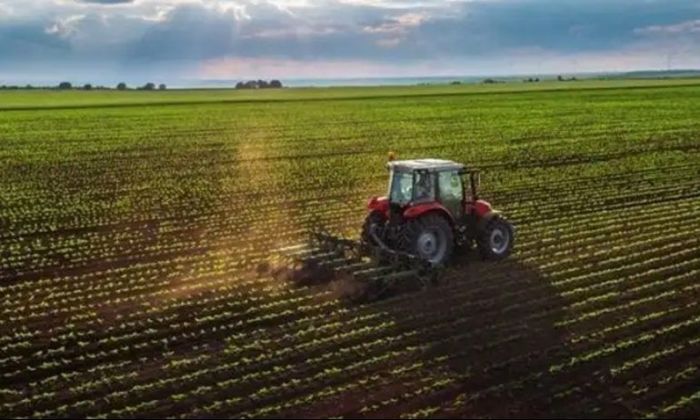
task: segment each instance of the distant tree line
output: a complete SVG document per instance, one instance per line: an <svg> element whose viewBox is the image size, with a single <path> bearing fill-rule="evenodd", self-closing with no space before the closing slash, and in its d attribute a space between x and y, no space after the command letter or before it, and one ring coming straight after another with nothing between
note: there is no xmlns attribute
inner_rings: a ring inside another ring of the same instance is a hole
<svg viewBox="0 0 700 420"><path fill-rule="evenodd" d="M71 82L65 81L55 86L35 86L28 84L24 86L14 85L0 85L0 90L39 89L77 90L108 90L115 89L120 91L133 90L142 90L147 91L160 90L162 91L167 89L166 85L162 83L157 85L155 83L149 82L141 86L130 87L124 82L120 82L113 88L100 85L85 84L81 86L74 86ZM283 87L282 83L278 80L251 80L238 82L235 86L236 89L258 89L279 88Z"/></svg>
<svg viewBox="0 0 700 420"><path fill-rule="evenodd" d="M556 79L556 80L561 82L568 81L576 81L577 79L576 77L572 77L568 78L561 76L563 75L558 75ZM523 79L523 82L527 83L540 82L540 78L539 77L533 78L531 77L527 79Z"/></svg>
<svg viewBox="0 0 700 420"><path fill-rule="evenodd" d="M75 86L70 82L65 81L60 83L56 86L35 86L28 84L23 86L13 85L0 85L0 90L16 90L47 89L70 90L111 90L112 88L100 85L96 86L89 83L79 86ZM166 90L167 86L162 83L156 86L156 84L150 82L135 88L137 90ZM126 83L122 82L116 85L116 90L130 90Z"/></svg>
<svg viewBox="0 0 700 420"><path fill-rule="evenodd" d="M266 80L250 80L245 82L241 81L236 84L235 89L256 89L277 88L281 88L283 87L282 83L278 80L264 81Z"/></svg>

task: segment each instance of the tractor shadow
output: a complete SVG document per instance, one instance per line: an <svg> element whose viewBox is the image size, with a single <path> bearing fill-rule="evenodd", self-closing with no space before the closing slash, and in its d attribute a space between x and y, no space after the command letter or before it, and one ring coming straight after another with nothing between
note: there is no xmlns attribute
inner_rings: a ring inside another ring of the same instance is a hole
<svg viewBox="0 0 700 420"><path fill-rule="evenodd" d="M554 366L565 366L584 349L570 343L574 332L560 322L571 318L568 307L571 302L562 297L538 268L511 257L503 261L483 261L474 250L457 254L440 283L426 288L416 282L404 284L374 302L355 302L345 299L344 305L355 310L381 313L385 321L394 324L391 334L404 333L412 338L396 348L428 344L421 351L378 367L369 374L388 375L386 384L371 392L349 393L303 413L296 413L303 417L334 416L395 418L427 408L439 408L430 417L459 418L472 417L521 418L563 417L600 418L633 416L620 402L606 377L593 378L586 369L550 370ZM318 291L332 290L331 299L336 299L354 286L343 279L327 280L334 274L320 267L302 264L278 273L293 285L313 288ZM446 383L444 387L411 396L418 384ZM388 400L398 401L369 414L363 411L364 407L381 406ZM421 366L408 374L401 371L404 366ZM597 326L591 324L582 326L588 330Z"/></svg>
<svg viewBox="0 0 700 420"><path fill-rule="evenodd" d="M457 255L446 275L447 283L418 292L408 297L398 295L377 304L407 330L415 328L416 320L405 318L406 309L415 314L425 314L417 321L431 326L429 330L420 334L430 347L413 361L424 365L413 380L430 378L429 383L444 381L450 382L443 389L418 396L379 414L383 417L394 417L428 407L440 407L430 416L454 418L474 417L505 418L537 418L557 416L574 417L618 417L632 414L619 404L605 378L592 378L589 371L580 369L551 371L549 367L567 364L581 350L570 344L571 332L560 322L572 316L567 311L567 303L540 270L513 257L497 262L481 260L474 251ZM561 394L556 400L551 398L556 394Z"/></svg>
<svg viewBox="0 0 700 420"><path fill-rule="evenodd" d="M519 379L548 368L549 364L555 364L555 354L563 349L565 338L556 324L563 319L565 302L537 269L514 258L498 262L482 261L475 251L456 257L447 275L449 281L443 286L421 292L421 299L415 303L415 311L424 311L447 322L436 323L431 348L421 357L426 364L439 359L426 374L435 376L435 380L453 380L453 385L420 403L413 401L401 408L406 411L428 405L444 405L444 415L448 417L545 417L549 414L547 404L549 392L518 383ZM462 401L457 404L444 403L455 400ZM442 308L436 312L429 309Z"/></svg>

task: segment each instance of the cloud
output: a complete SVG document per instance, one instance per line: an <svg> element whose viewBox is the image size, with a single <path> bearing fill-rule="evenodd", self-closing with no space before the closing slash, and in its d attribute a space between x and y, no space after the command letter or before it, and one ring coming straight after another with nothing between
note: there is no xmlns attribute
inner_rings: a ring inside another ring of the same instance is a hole
<svg viewBox="0 0 700 420"><path fill-rule="evenodd" d="M635 29L635 33L643 35L648 35L663 34L667 35L688 34L700 34L700 18L695 20L691 20L669 25L654 25Z"/></svg>
<svg viewBox="0 0 700 420"><path fill-rule="evenodd" d="M593 0L580 1L566 0L547 1L537 0L464 3L461 13L455 13L454 17L430 21L416 30L416 40L428 39L434 40L433 47L452 53L482 54L489 55L490 51L507 50L512 48L537 47L563 53L606 50L624 47L635 41L634 28L651 24L669 24L685 19L688 13L700 14L697 4L689 1L679 1Z"/></svg>
<svg viewBox="0 0 700 420"><path fill-rule="evenodd" d="M69 49L68 43L63 39L47 32L42 22L33 21L20 24L10 23L5 23L0 26L0 51L3 51L3 59L0 63L17 63L22 60L50 60L55 59L66 53Z"/></svg>
<svg viewBox="0 0 700 420"><path fill-rule="evenodd" d="M147 28L141 37L129 45L128 59L137 61L148 60L181 59L194 60L205 59L232 52L236 33L238 18L233 10L224 8L206 7L194 3L177 6L164 15L161 21L155 22Z"/></svg>
<svg viewBox="0 0 700 420"><path fill-rule="evenodd" d="M388 34L390 35L405 34L413 28L418 27L428 19L427 14L423 13L408 13L387 19L378 24L372 25L368 25L362 28L364 32L376 34Z"/></svg>
<svg viewBox="0 0 700 420"><path fill-rule="evenodd" d="M58 18L53 24L46 28L46 33L52 35L56 35L60 38L66 39L76 34L81 20L85 19L85 15L74 15L62 18Z"/></svg>
<svg viewBox="0 0 700 420"><path fill-rule="evenodd" d="M0 0L0 49L7 60L0 60L0 73L20 76L54 74L65 68L64 78L75 72L89 76L99 68L101 74L129 75L135 78L164 71L171 75L244 74L255 69L273 72L275 67L299 74L360 73L366 70L374 74L433 71L444 68L461 73L539 71L558 71L560 67L575 68L588 59L603 70L663 60L672 48L677 65L693 64L700 27L700 5L693 0L257 0Z"/></svg>
<svg viewBox="0 0 700 420"><path fill-rule="evenodd" d="M85 3L89 3L107 5L123 4L132 3L135 1L133 0L78 0L78 2Z"/></svg>
<svg viewBox="0 0 700 420"><path fill-rule="evenodd" d="M384 38L379 40L378 40L374 43L378 46L385 48L394 48L398 46L402 42L401 38Z"/></svg>
<svg viewBox="0 0 700 420"><path fill-rule="evenodd" d="M13 12L13 10L10 6L0 2L0 19L10 17Z"/></svg>

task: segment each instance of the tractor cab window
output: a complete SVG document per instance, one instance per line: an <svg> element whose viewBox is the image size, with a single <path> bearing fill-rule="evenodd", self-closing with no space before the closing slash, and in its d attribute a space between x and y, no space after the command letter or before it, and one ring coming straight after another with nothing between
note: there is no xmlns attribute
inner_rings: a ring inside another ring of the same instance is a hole
<svg viewBox="0 0 700 420"><path fill-rule="evenodd" d="M414 201L418 202L427 201L435 201L434 178L434 174L428 171L416 171L414 174Z"/></svg>
<svg viewBox="0 0 700 420"><path fill-rule="evenodd" d="M413 174L409 172L394 172L391 177L390 194L390 202L403 206L407 204L411 201L413 193Z"/></svg>
<svg viewBox="0 0 700 420"><path fill-rule="evenodd" d="M456 171L444 171L439 173L438 178L439 197L442 204L455 216L460 216L462 211L463 191L461 175Z"/></svg>
<svg viewBox="0 0 700 420"><path fill-rule="evenodd" d="M438 181L439 189L439 193L442 200L447 199L454 199L461 202L463 194L462 181L458 171L445 171L439 173Z"/></svg>

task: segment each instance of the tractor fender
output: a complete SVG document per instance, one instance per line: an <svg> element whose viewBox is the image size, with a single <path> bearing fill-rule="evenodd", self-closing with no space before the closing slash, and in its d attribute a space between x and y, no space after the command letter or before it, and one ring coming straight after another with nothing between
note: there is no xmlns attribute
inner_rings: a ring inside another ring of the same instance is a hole
<svg viewBox="0 0 700 420"><path fill-rule="evenodd" d="M481 219L490 213L494 213L495 212L492 207L490 203L484 200L478 199L473 204L473 210L476 216Z"/></svg>
<svg viewBox="0 0 700 420"><path fill-rule="evenodd" d="M496 210L492 210L479 217L478 218L476 222L476 226L479 230L480 229L488 224L491 220L492 219L501 217L501 213Z"/></svg>
<svg viewBox="0 0 700 420"><path fill-rule="evenodd" d="M492 210L477 218L477 231L481 231L491 220L503 218L501 212L496 210Z"/></svg>
<svg viewBox="0 0 700 420"><path fill-rule="evenodd" d="M367 207L370 212L375 211L380 212L386 216L388 216L389 208L389 201L387 197L379 197L375 196L370 198L368 202Z"/></svg>
<svg viewBox="0 0 700 420"><path fill-rule="evenodd" d="M440 203L434 202L430 203L425 203L412 206L405 210L403 214L404 218L409 220L417 218L422 216L428 213L435 213L439 214L443 217L449 222L451 226L454 226L454 219L451 213L443 206Z"/></svg>

